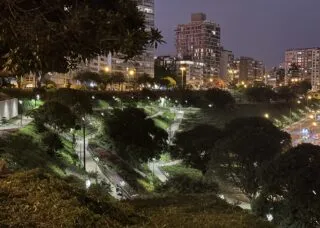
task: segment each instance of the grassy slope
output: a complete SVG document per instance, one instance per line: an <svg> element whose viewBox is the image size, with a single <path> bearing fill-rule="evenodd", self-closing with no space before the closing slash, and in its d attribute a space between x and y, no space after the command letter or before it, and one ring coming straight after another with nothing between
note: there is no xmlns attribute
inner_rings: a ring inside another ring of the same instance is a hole
<svg viewBox="0 0 320 228"><path fill-rule="evenodd" d="M130 203L134 206L136 212L149 218L145 223L134 226L135 227L160 227L183 228L228 228L232 227L237 228L250 228L257 227L262 228L273 227L269 224L260 220L237 207L233 207L229 205L215 196L205 195L199 195L195 196L187 196L160 198L145 200L136 200Z"/></svg>
<svg viewBox="0 0 320 228"><path fill-rule="evenodd" d="M7 176L0 177L0 198L1 202L0 207L0 227L7 227L115 227L149 228L156 227L185 228L224 227L228 228L231 227L238 228L251 227L268 228L272 226L265 222L261 221L238 208L231 206L214 196L203 195L195 196L184 196L168 198L160 198L130 201L119 203L112 202L100 197L100 195L91 190L87 192L76 187L78 183L69 179L65 180L44 173L40 170L27 171L29 172L17 173Z"/></svg>
<svg viewBox="0 0 320 228"><path fill-rule="evenodd" d="M32 123L23 128L19 131L7 137L7 139L1 139L0 144L0 157L7 161L11 170L18 170L22 169L25 170L37 168L42 168L46 170L49 170L59 175L64 175L64 169L69 166L73 167L77 165L77 160L70 142L64 139L62 139L64 146L64 148L58 152L56 156L51 156L42 148L41 143L40 135L36 132L35 127Z"/></svg>

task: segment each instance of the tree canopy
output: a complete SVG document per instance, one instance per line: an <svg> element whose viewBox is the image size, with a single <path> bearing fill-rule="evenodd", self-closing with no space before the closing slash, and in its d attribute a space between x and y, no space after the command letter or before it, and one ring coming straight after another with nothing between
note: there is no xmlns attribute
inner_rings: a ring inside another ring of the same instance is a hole
<svg viewBox="0 0 320 228"><path fill-rule="evenodd" d="M226 107L234 105L235 101L232 95L227 91L221 89L213 88L206 91L206 97L211 103L212 101L214 105L219 108L226 108Z"/></svg>
<svg viewBox="0 0 320 228"><path fill-rule="evenodd" d="M280 130L272 124L269 120L258 117L250 117L236 119L227 124L225 128L225 136L217 142L211 153L210 160L208 167L209 171L208 176L217 174L231 181L243 191L249 197L253 199L260 188L259 177L260 168L266 165L276 156L287 149L291 144L291 139L289 134Z"/></svg>
<svg viewBox="0 0 320 228"><path fill-rule="evenodd" d="M218 139L220 139L223 135L222 131L213 126L207 125L200 125L188 131L182 132L177 134L175 143L177 147L172 154L174 158L183 159L185 163L186 163L192 167L200 170L204 173L206 170L210 155L210 151L214 146Z"/></svg>
<svg viewBox="0 0 320 228"><path fill-rule="evenodd" d="M320 147L309 144L302 144L277 157L267 168L263 170L261 177L263 185L264 186L259 198L255 204L254 210L261 215L272 214L275 220L274 222L281 227L318 227L320 219L320 202L319 198L320 188L320 183L319 179L320 171Z"/></svg>
<svg viewBox="0 0 320 228"><path fill-rule="evenodd" d="M245 93L246 95L250 101L259 102L270 102L271 99L274 99L276 94L275 93L271 88L267 87L252 87L247 89L246 88Z"/></svg>
<svg viewBox="0 0 320 228"><path fill-rule="evenodd" d="M138 109L129 107L123 110L116 109L111 117L105 120L105 130L114 143L116 147L118 154L125 160L132 163L139 162L145 162L149 159L156 158L160 156L161 150L166 143L167 137L167 133L162 129L156 126L152 119L148 119L146 115L143 110Z"/></svg>
<svg viewBox="0 0 320 228"><path fill-rule="evenodd" d="M81 61L92 58L100 54L109 53L122 53L126 59L131 58L142 53L145 49L151 46L155 46L162 41L162 37L160 33L157 29L146 30L146 25L143 12L139 11L135 1L121 0L95 1L77 0L79 1L61 0L54 0L50 1L38 0L11 0L11 1L0 1L0 55L2 58L1 67L11 72L22 75L25 73L33 73L40 77L48 72L66 72L74 67Z"/></svg>
<svg viewBox="0 0 320 228"><path fill-rule="evenodd" d="M66 106L58 102L54 101L48 101L43 105L33 112L33 116L34 116L36 122L43 124L47 124L53 127L54 129L63 131L68 129L75 128L76 121L76 117L72 112L69 107Z"/></svg>

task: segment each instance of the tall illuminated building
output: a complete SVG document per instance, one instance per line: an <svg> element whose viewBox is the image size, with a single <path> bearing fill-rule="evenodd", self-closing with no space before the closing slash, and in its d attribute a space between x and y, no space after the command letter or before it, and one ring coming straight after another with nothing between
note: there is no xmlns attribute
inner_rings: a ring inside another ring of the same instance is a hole
<svg viewBox="0 0 320 228"><path fill-rule="evenodd" d="M99 56L91 60L87 65L88 70L96 72L102 71L106 68L113 72L121 72L132 79L137 76L145 73L154 78L154 55L155 51L153 47L149 47L142 55L135 57L127 62L122 59L121 53L111 56L112 55L104 56ZM155 25L154 17L155 19L154 10L154 0L134 0L137 2L137 6L140 11L144 13L146 22L146 30L150 31ZM129 72L131 72L134 71L134 75L130 75Z"/></svg>
<svg viewBox="0 0 320 228"><path fill-rule="evenodd" d="M202 72L199 76L203 78L217 76L215 77L220 77L220 67L221 49L220 38L221 34L221 30L219 25L213 22L206 19L206 15L203 13L196 13L191 15L191 22L185 24L181 24L177 26L176 31L176 45L177 55L178 59L191 61L197 63L196 65L201 67Z"/></svg>

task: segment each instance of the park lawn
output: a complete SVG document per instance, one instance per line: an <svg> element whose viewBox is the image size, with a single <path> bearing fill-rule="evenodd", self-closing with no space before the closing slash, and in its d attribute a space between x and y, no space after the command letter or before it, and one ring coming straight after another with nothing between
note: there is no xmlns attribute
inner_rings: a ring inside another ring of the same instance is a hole
<svg viewBox="0 0 320 228"><path fill-rule="evenodd" d="M64 146L64 148L57 152L58 153L54 156L48 154L41 143L41 135L37 132L34 124L30 122L30 124L20 129L18 132L11 134L4 139L1 140L0 145L1 152L0 153L0 159L4 159L7 163L11 170L28 170L37 168L41 168L55 174L59 176L64 176L65 174L64 170L68 167L75 167L77 164L77 160L72 147L71 142L61 138Z"/></svg>
<svg viewBox="0 0 320 228"><path fill-rule="evenodd" d="M225 124L232 120L236 118L247 117L263 117L267 113L269 116L271 121L275 122L280 121L284 124L290 124L290 106L283 104L243 104L237 105L234 109L226 110L221 110L213 108L205 108L199 109L195 111L186 111L184 120L181 126L183 130L188 130L200 124L208 124L213 125L219 128L223 128ZM291 108L292 114L292 119L295 121L304 116L303 112L307 113L305 107L301 106L295 106Z"/></svg>
<svg viewBox="0 0 320 228"><path fill-rule="evenodd" d="M182 164L178 164L178 165L171 166L167 166L161 167L161 171L162 170L167 173L168 173L170 179L170 177L173 177L179 175L185 175L191 178L196 179L200 179L204 176L203 175L200 171L196 169L190 168Z"/></svg>
<svg viewBox="0 0 320 228"><path fill-rule="evenodd" d="M170 124L169 122L168 122L164 119L160 117L156 117L158 118L153 119L156 126L163 129L163 130L167 130L169 128Z"/></svg>

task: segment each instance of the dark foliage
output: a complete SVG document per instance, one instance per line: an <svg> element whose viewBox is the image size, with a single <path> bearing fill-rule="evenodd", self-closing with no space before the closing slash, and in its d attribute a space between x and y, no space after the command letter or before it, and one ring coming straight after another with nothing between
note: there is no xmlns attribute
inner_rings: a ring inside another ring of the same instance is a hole
<svg viewBox="0 0 320 228"><path fill-rule="evenodd" d="M235 119L225 126L225 137L218 141L212 151L210 161L208 165L208 176L217 174L230 180L244 192L250 198L254 198L256 194L261 188L259 181L259 169L267 164L276 156L287 149L291 144L291 139L289 134L280 130L269 121L263 118L255 117L251 117L249 118L243 118Z"/></svg>
<svg viewBox="0 0 320 228"><path fill-rule="evenodd" d="M215 88L211 89L209 89L206 93L206 98L211 102L218 108L224 108L232 106L235 104L235 101L231 94L227 91Z"/></svg>

